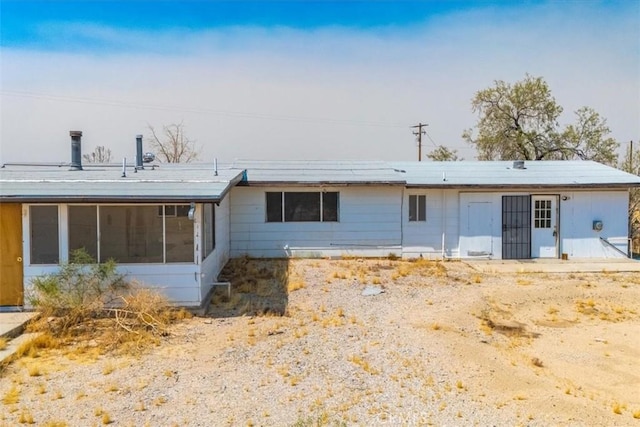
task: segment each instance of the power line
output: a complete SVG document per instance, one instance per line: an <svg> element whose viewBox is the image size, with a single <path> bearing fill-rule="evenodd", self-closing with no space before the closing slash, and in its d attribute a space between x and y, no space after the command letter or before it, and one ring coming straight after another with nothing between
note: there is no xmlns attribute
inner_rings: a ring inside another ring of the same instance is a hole
<svg viewBox="0 0 640 427"><path fill-rule="evenodd" d="M97 105L165 111L175 111L214 115L238 118L299 122L332 124L350 126L361 126L395 128L404 128L405 125L394 123L389 123L361 120L352 120L317 117L312 117L281 115L264 113L255 113L235 111L219 110L195 107L190 107L171 105L163 105L140 103L96 98L76 97L52 94L25 91L5 90L0 90L0 95L7 96L40 99L64 102Z"/></svg>
<svg viewBox="0 0 640 427"><path fill-rule="evenodd" d="M434 148L438 148L438 145L436 143L429 134L425 132L425 134L434 147Z"/></svg>

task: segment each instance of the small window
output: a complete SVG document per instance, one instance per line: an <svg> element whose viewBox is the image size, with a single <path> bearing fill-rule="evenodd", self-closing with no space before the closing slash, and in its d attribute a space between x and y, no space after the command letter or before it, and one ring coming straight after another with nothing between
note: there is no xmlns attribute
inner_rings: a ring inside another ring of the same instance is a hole
<svg viewBox="0 0 640 427"><path fill-rule="evenodd" d="M30 206L30 247L31 264L57 264L59 261L59 245L58 222L58 206Z"/></svg>
<svg viewBox="0 0 640 427"><path fill-rule="evenodd" d="M339 202L338 192L323 192L322 195L322 202L323 206L322 215L322 222L338 222L338 200Z"/></svg>
<svg viewBox="0 0 640 427"><path fill-rule="evenodd" d="M282 198L283 192L266 192L266 222L283 222Z"/></svg>
<svg viewBox="0 0 640 427"><path fill-rule="evenodd" d="M337 222L339 218L339 192L266 192L266 222Z"/></svg>
<svg viewBox="0 0 640 427"><path fill-rule="evenodd" d="M158 206L158 212L157 217L162 217L164 211L164 216L169 217L175 217L176 215L176 206L174 205L160 205L162 206Z"/></svg>
<svg viewBox="0 0 640 427"><path fill-rule="evenodd" d="M552 213L551 200L535 200L534 209L534 228L547 228L547 229L551 228L551 217Z"/></svg>
<svg viewBox="0 0 640 427"><path fill-rule="evenodd" d="M409 222L422 221L426 221L426 195L409 195Z"/></svg>

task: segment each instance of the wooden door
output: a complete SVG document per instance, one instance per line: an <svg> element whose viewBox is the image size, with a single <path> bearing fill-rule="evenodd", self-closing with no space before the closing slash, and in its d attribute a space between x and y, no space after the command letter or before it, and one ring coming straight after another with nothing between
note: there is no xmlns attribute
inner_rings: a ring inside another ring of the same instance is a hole
<svg viewBox="0 0 640 427"><path fill-rule="evenodd" d="M22 208L20 204L14 203L0 203L0 306L16 306L23 305L23 262L22 258L23 254L22 241Z"/></svg>

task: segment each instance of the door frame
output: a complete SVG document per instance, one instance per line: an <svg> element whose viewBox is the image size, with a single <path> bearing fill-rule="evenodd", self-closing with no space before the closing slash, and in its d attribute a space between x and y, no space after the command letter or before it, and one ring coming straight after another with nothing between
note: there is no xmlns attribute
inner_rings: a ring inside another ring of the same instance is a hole
<svg viewBox="0 0 640 427"><path fill-rule="evenodd" d="M0 308L24 306L24 273L23 230L24 226L23 221L23 209L21 203L0 203L0 247L2 248L3 258L0 262L1 290L5 297L0 296Z"/></svg>
<svg viewBox="0 0 640 427"><path fill-rule="evenodd" d="M555 221L555 256L549 257L543 257L549 259L560 258L560 194L554 193L544 193L542 194L531 194L531 213L532 217L531 224L531 246L532 244L531 252L533 252L533 246L534 220L533 216L535 211L535 197L544 198L553 198L555 207L552 212L552 217Z"/></svg>

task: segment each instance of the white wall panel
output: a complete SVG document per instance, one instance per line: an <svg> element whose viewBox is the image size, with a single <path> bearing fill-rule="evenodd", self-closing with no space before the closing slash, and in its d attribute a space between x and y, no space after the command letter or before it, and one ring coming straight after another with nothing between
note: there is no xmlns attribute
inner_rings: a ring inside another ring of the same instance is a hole
<svg viewBox="0 0 640 427"><path fill-rule="evenodd" d="M622 255L601 241L601 237L611 242L625 254L628 249L628 218L627 214L628 204L628 191L576 191L574 192L562 192L560 204L560 232L561 240L560 251L567 254L571 258L584 258L621 257ZM593 220L601 220L604 226L601 232L593 230Z"/></svg>
<svg viewBox="0 0 640 427"><path fill-rule="evenodd" d="M230 249L230 229L229 225L230 211L230 195L227 195L218 206L214 206L215 214L215 247L211 254L202 262L201 269L201 279L200 298L204 299L213 286L213 282L217 282L220 273L226 263L229 259Z"/></svg>
<svg viewBox="0 0 640 427"><path fill-rule="evenodd" d="M316 257L348 255L353 256L385 256L392 252L401 255L401 206L402 188L395 186L380 186L376 187L323 187L322 191L336 191L340 192L339 207L339 222L298 222L266 223L265 191L318 191L318 187L235 187L231 192L230 225L231 256L280 257Z"/></svg>
<svg viewBox="0 0 640 427"><path fill-rule="evenodd" d="M430 258L459 257L458 238L458 225L459 221L458 204L458 192L454 190L432 190L406 189L403 200L402 224L403 228L403 257L423 257ZM410 222L408 210L410 195L426 195L426 221L420 221Z"/></svg>

